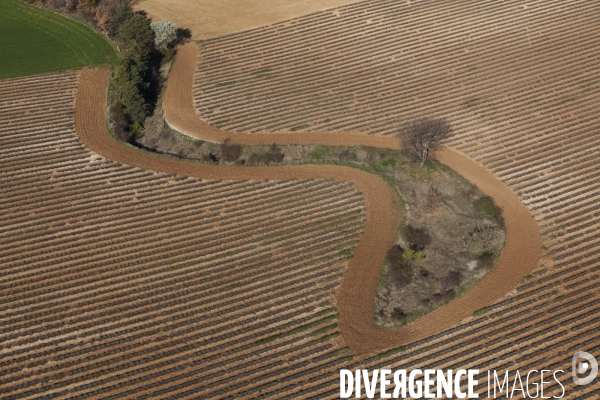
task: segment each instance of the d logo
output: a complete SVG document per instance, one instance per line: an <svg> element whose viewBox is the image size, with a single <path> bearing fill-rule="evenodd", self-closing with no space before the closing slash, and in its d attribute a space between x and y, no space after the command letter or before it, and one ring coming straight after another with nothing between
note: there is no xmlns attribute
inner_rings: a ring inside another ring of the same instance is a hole
<svg viewBox="0 0 600 400"><path fill-rule="evenodd" d="M586 385L592 382L596 377L598 373L598 363L596 359L589 353L583 351L579 351L573 355L572 362L572 376L575 384L580 385ZM585 377L581 378L578 376L588 373L589 370L589 375Z"/></svg>

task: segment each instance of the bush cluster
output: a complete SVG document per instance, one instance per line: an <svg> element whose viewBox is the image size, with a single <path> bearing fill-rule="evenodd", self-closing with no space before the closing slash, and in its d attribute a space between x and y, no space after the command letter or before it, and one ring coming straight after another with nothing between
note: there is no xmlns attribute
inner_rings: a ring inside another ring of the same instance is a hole
<svg viewBox="0 0 600 400"><path fill-rule="evenodd" d="M422 265L424 260L424 255L423 251L416 251L412 249L404 249L398 245L394 245L388 252L387 256L388 268L388 276L393 284L397 287L401 287L411 283L414 275L414 271Z"/></svg>
<svg viewBox="0 0 600 400"><path fill-rule="evenodd" d="M501 246L500 240L502 239L502 235L500 229L494 226L485 225L483 226L479 226L469 233L464 240L467 247L471 253L481 257L488 255L495 255L498 253Z"/></svg>
<svg viewBox="0 0 600 400"><path fill-rule="evenodd" d="M503 226L502 209L496 205L491 197L487 196L483 196L473 202L473 207L476 212L480 215L487 217L496 222L501 226Z"/></svg>
<svg viewBox="0 0 600 400"><path fill-rule="evenodd" d="M256 152L252 153L248 159L248 164L251 165L263 164L268 165L275 163L281 163L284 159L284 155L280 147L274 144L269 146L268 150L264 152Z"/></svg>
<svg viewBox="0 0 600 400"><path fill-rule="evenodd" d="M411 249L418 251L422 251L427 246L431 243L431 238L426 229L424 228L417 228L410 225L406 225L402 230L402 234Z"/></svg>
<svg viewBox="0 0 600 400"><path fill-rule="evenodd" d="M136 0L24 0L30 3L34 3L54 9L58 11L71 14L93 25L109 37L119 47L118 60L114 68L110 83L110 110L111 126L117 139L128 142L134 134L142 130L145 119L152 112L158 98L159 84L159 73L161 61L166 55L172 56L172 47L183 40L192 36L189 30L177 29L172 23L163 21L152 23L144 11L134 11L132 7Z"/></svg>
<svg viewBox="0 0 600 400"><path fill-rule="evenodd" d="M240 156L242 151L242 147L239 145L235 145L226 143L221 145L221 153L223 161L229 162L233 162L237 161Z"/></svg>

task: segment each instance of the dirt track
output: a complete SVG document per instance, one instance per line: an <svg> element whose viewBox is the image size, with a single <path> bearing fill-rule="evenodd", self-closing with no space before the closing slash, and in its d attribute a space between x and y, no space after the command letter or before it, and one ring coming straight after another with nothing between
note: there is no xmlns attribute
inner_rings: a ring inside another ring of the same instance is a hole
<svg viewBox="0 0 600 400"><path fill-rule="evenodd" d="M379 277L379 271L387 251L393 242L402 217L399 198L393 189L379 177L349 167L308 165L300 166L260 167L231 167L201 165L193 163L176 161L140 152L120 144L108 136L105 127L104 105L106 101L106 89L108 78L108 70L85 70L81 72L77 98L75 119L77 133L84 144L94 152L121 163L161 172L205 178L235 180L251 179L256 180L270 180L316 178L332 178L353 183L358 190L363 192L367 211L365 228L349 267L349 271L342 284L341 292L350 294L358 291L356 287L372 287L373 291L363 297L341 296L339 300L347 304L343 309L361 309L361 318L369 318L374 308L374 295ZM352 346L357 351L367 351L376 348L370 346L363 348L358 345L364 341L361 336L351 335L351 340L356 338ZM364 300L370 304L363 305Z"/></svg>
<svg viewBox="0 0 600 400"><path fill-rule="evenodd" d="M335 178L351 182L364 194L367 207L367 222L362 236L341 287L338 302L340 330L347 345L356 353L363 353L405 344L437 333L449 328L479 309L491 304L511 290L534 269L541 254L541 241L537 225L529 212L513 192L482 166L451 150L444 150L437 156L441 161L471 181L503 208L508 234L506 247L493 271L474 288L449 304L402 328L383 331L375 328L372 316L380 269L387 251L393 242L402 217L398 200L392 189L381 179L354 169L333 166L231 167L208 166L179 162L144 154L120 145L108 137L104 129L102 107L107 77L105 71L82 71L76 107L77 131L84 143L94 151L114 160L152 170L207 178L230 179L246 179ZM379 147L398 148L397 141L391 138L313 132L300 135L227 133L209 126L195 115L192 97L192 84L196 61L196 45L188 44L181 49L171 72L163 103L166 121L175 129L196 138L216 142L229 141L243 145L276 143L281 144L369 145ZM88 110L96 110L93 116Z"/></svg>
<svg viewBox="0 0 600 400"><path fill-rule="evenodd" d="M203 140L219 143L229 140L240 145L269 145L273 143L282 144L309 144L367 146L372 146L399 149L398 141L393 138L385 137L369 137L361 135L314 131L298 134L255 134L249 135L244 133L226 132L215 128L198 118L194 109L192 90L198 52L197 46L193 43L188 43L178 50L177 58L172 68L168 85L163 97L163 106L166 121L172 128L186 135Z"/></svg>

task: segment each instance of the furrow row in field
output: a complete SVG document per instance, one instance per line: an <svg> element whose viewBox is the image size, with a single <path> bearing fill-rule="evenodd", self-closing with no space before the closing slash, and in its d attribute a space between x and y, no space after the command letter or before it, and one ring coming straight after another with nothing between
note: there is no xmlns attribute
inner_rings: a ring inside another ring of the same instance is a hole
<svg viewBox="0 0 600 400"><path fill-rule="evenodd" d="M1 132L3 140L0 180L3 190L0 205L6 216L0 229L1 254L6 272L0 279L2 296L2 387L11 399L54 395L63 399L92 393L125 397L152 388L169 392L180 382L196 376L217 382L218 376L208 367L230 357L246 362L242 371L249 379L279 372L281 362L292 362L288 368L300 367L320 357L329 361L341 350L334 301L347 262L361 234L365 216L363 200L352 184L330 179L233 180L205 180L151 172L109 161L86 150L75 136L72 120L77 74L68 74L69 79L56 78L52 94L33 102L26 101L52 78L26 79L21 93L10 92L11 113L5 115L14 125ZM60 112L48 107L51 102L61 105ZM251 359L265 364L262 368L253 367ZM15 79L0 84L16 87Z"/></svg>

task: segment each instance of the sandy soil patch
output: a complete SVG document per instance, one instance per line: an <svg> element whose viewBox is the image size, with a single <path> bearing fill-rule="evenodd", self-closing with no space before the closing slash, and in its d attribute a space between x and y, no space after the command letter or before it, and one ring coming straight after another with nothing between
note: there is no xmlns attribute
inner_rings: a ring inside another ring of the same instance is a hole
<svg viewBox="0 0 600 400"><path fill-rule="evenodd" d="M202 40L271 24L318 11L356 2L357 0L210 0L143 0L135 7L146 11L154 21L168 20L180 27L191 29L194 40Z"/></svg>

